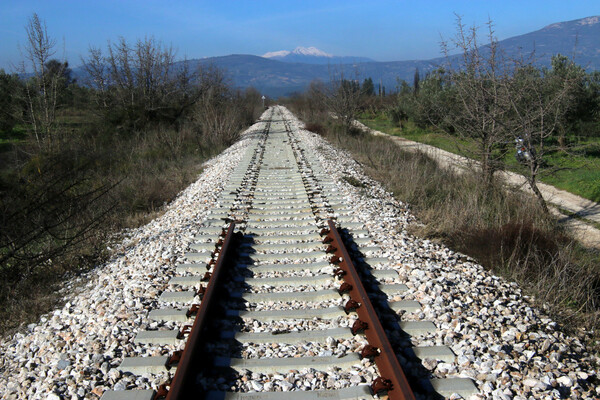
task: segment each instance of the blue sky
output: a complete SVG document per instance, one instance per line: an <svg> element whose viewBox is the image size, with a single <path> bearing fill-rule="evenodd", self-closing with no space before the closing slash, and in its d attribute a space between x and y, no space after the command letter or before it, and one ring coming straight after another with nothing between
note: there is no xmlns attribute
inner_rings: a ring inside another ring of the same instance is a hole
<svg viewBox="0 0 600 400"><path fill-rule="evenodd" d="M108 40L115 41L120 35L130 41L151 35L176 49L178 57L197 58L233 54L250 54L261 55L270 51L291 50L297 46L314 46L334 55L367 56L379 61L389 61L432 58L440 55L440 37L451 38L455 29L455 13L461 14L466 25L482 25L490 18L495 22L497 38L502 39L539 29L551 23L576 19L600 14L600 0L560 1L549 0L459 1L324 1L237 1L217 0L207 1L105 0L101 1L89 0L68 1L64 0L0 0L0 67L11 71L11 64L17 64L21 57L18 48L26 42L24 28L28 18L35 12L46 22L49 34L57 40L57 56L65 55L72 66L81 65L80 57L85 56L90 45L105 47Z"/></svg>

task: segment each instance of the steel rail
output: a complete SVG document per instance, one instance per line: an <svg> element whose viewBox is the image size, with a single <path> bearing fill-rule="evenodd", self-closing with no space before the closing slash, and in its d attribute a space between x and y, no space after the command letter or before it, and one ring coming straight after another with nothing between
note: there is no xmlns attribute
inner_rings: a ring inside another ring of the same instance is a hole
<svg viewBox="0 0 600 400"><path fill-rule="evenodd" d="M340 293L345 292L349 294L351 299L345 308L347 312L350 309L355 311L359 317L352 329L353 333L363 332L371 347L366 346L362 353L363 356L373 358L380 372L381 376L373 382L372 389L374 393L386 391L390 400L414 400L415 396L398 361L394 351L384 330L353 263L338 231L333 221L329 218L328 223L329 230L324 241L330 244L328 251L334 254L330 262L338 264L337 276L341 276L345 281L340 288Z"/></svg>
<svg viewBox="0 0 600 400"><path fill-rule="evenodd" d="M214 311L216 298L219 294L219 287L230 257L230 252L234 250L232 243L235 239L234 228L235 230L235 222L232 222L228 229L215 265L201 302L197 310L196 317L179 362L173 380L171 381L170 388L166 397L167 400L181 400L194 398L197 394L195 390L196 375L202 366L198 360L198 356L201 352L205 339L207 331L206 327L209 321L210 315Z"/></svg>

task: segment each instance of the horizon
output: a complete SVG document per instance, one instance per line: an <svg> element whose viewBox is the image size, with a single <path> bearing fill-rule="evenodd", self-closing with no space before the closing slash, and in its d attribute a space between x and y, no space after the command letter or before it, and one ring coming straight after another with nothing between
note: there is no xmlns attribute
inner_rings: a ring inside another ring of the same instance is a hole
<svg viewBox="0 0 600 400"><path fill-rule="evenodd" d="M261 56L269 52L290 51L298 47L315 47L334 56L365 57L381 62L390 61L427 60L441 56L440 41L449 39L455 34L456 14L462 15L465 26L484 26L489 17L494 24L495 36L501 40L535 31L552 24L600 15L600 5L591 1L581 1L573 3L558 1L503 2L433 1L418 4L385 0L365 4L357 0L328 2L306 1L277 2L271 0L258 3L245 1L221 3L183 1L167 5L157 0L120 2L113 0L79 3L63 2L56 4L39 0L26 0L18 3L0 4L0 25L3 38L0 42L0 68L12 73L22 58L19 50L26 42L25 25L34 12L46 23L49 35L57 41L55 59L66 59L71 67L80 67L91 45L105 49L107 41L116 42L120 36L132 43L145 37L152 37L177 51L176 59L200 59L238 54Z"/></svg>

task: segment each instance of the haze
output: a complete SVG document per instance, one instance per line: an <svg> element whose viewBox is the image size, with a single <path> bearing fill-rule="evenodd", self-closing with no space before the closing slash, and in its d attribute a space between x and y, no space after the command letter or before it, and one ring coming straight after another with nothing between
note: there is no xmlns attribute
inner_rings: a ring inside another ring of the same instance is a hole
<svg viewBox="0 0 600 400"><path fill-rule="evenodd" d="M280 1L188 1L168 2L155 0L62 2L25 0L17 2L4 1L0 3L0 67L12 72L21 58L19 47L26 42L24 26L34 11L46 22L49 34L57 40L59 50L56 57L64 57L74 66L81 64L81 56L85 56L90 45L104 47L107 41L123 36L130 41L152 35L177 49L178 58L197 58L233 54L250 54L261 55L270 51L291 50L298 46L314 46L328 53L343 56L364 56L380 61L390 61L433 58L440 55L440 37L449 38L454 34L455 13L462 15L466 24L482 25L490 18L495 22L497 38L502 39L536 30L555 22L571 20L600 14L600 4L596 1L436 1Z"/></svg>

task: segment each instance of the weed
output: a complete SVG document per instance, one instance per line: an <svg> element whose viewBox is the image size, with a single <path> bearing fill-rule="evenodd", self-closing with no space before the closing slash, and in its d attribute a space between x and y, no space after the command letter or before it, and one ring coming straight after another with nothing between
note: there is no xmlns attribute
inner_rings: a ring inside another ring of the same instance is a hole
<svg viewBox="0 0 600 400"><path fill-rule="evenodd" d="M386 137L345 135L338 130L328 129L324 136L333 143L351 152L372 178L381 182L400 200L409 204L422 224L410 229L425 237L443 241L452 248L478 260L483 266L520 284L528 295L532 295L539 304L544 304L547 312L571 333L580 334L575 327L597 332L600 310L600 256L595 252L582 248L561 227L558 222L544 213L535 199L519 191L508 193L503 187L485 184L469 171L459 175L439 167L435 161L421 153L403 151ZM585 338L592 346L597 346L599 336L594 334Z"/></svg>
<svg viewBox="0 0 600 400"><path fill-rule="evenodd" d="M358 188L365 188L366 186L365 184L356 178L354 177L345 175L345 176L342 177L342 179L351 185Z"/></svg>

